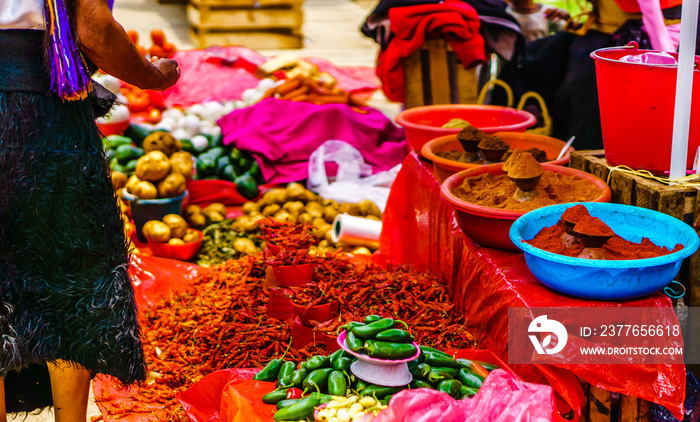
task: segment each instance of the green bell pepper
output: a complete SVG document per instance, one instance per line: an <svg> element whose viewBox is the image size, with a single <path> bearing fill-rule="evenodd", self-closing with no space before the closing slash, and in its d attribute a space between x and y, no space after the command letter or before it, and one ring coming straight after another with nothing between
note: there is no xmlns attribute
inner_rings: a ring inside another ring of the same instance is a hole
<svg viewBox="0 0 700 422"><path fill-rule="evenodd" d="M123 133L123 136L129 138L138 146L142 145L144 140L149 134L153 132L150 128L137 124L131 123Z"/></svg>

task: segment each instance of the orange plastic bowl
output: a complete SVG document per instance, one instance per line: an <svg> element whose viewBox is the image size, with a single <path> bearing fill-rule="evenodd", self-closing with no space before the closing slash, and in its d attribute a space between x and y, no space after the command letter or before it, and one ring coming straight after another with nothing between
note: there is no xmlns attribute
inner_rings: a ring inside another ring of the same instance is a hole
<svg viewBox="0 0 700 422"><path fill-rule="evenodd" d="M452 191L460 185L465 178L475 176L489 172L495 176L505 174L502 168L503 163L494 163L496 164L485 165L462 171L447 178L441 185L441 195L444 200L454 207L458 224L463 232L474 241L481 245L501 249L520 251L510 240L509 231L514 221L529 211L497 209L478 205L464 201L453 195ZM610 202L611 196L611 190L604 181L592 175L576 169L550 164L542 164L545 170L568 175L573 175L588 180L604 192L592 202Z"/></svg>
<svg viewBox="0 0 700 422"><path fill-rule="evenodd" d="M408 143L413 150L420 153L424 144L431 140L439 137L457 133L462 129L454 128L442 128L442 126L452 119L457 118L465 120L474 126L487 133L504 132L523 132L529 127L536 123L536 118L528 112L507 107L487 105L470 105L455 104L451 105L436 105L417 107L402 111L395 118L396 123L404 127Z"/></svg>
<svg viewBox="0 0 700 422"><path fill-rule="evenodd" d="M160 257L178 260L187 261L193 258L199 250L201 246L203 235L201 231L196 231L200 237L197 241L186 243L182 245L171 245L166 242L155 242L148 239L148 245L154 255Z"/></svg>
<svg viewBox="0 0 700 422"><path fill-rule="evenodd" d="M434 173L439 182L441 183L456 172L468 169L482 166L482 164L461 163L436 156L436 152L447 152L455 150L460 151L464 150L455 135L447 135L430 141L423 146L421 153L425 158L433 162ZM558 160L554 160L558 155L565 144L566 143L558 139L545 136L520 132L501 132L495 134L504 140L512 149L519 148L525 150L531 148L538 148L545 151L548 159L551 160L546 164L561 165L565 165L569 160L570 153L574 151L574 147L569 147L563 157Z"/></svg>

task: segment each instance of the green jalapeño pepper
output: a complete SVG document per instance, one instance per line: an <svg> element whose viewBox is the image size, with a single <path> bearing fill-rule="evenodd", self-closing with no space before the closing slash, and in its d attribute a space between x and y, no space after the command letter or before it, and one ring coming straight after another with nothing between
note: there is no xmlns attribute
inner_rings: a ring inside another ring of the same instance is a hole
<svg viewBox="0 0 700 422"><path fill-rule="evenodd" d="M291 376L287 376L283 378L279 378L276 383L276 387L282 389L284 389L295 386L291 379Z"/></svg>
<svg viewBox="0 0 700 422"><path fill-rule="evenodd" d="M383 331L394 327L395 323L393 319L389 318L384 318L366 325L359 326L352 328L352 333L357 337L363 339L373 339L378 334Z"/></svg>
<svg viewBox="0 0 700 422"><path fill-rule="evenodd" d="M413 375L414 379L425 380L427 380L427 377L430 372L432 368L428 365L424 363L420 364L419 364L409 372Z"/></svg>
<svg viewBox="0 0 700 422"><path fill-rule="evenodd" d="M461 399L473 396L478 392L478 389L473 388L468 386L462 385L460 388L460 397Z"/></svg>
<svg viewBox="0 0 700 422"><path fill-rule="evenodd" d="M339 328L337 332L339 333L343 331L345 331L349 334L355 327L357 327L365 325L364 323L355 321L352 321L340 327Z"/></svg>
<svg viewBox="0 0 700 422"><path fill-rule="evenodd" d="M460 369L457 377L464 385L478 389L483 385L484 378L466 369Z"/></svg>
<svg viewBox="0 0 700 422"><path fill-rule="evenodd" d="M433 388L432 385L427 382L420 380L413 380L410 385L411 390L412 389L423 388Z"/></svg>
<svg viewBox="0 0 700 422"><path fill-rule="evenodd" d="M286 399L279 401L276 405L276 407L278 410L285 407L288 407L298 402L300 400L298 399Z"/></svg>
<svg viewBox="0 0 700 422"><path fill-rule="evenodd" d="M296 365L294 362L289 361L285 361L281 366L278 375L278 379L284 378L286 377L290 377L292 373L295 369Z"/></svg>
<svg viewBox="0 0 700 422"><path fill-rule="evenodd" d="M426 346L420 345L421 350L422 354L430 353L444 356L445 357L451 358L453 356L451 356L445 352Z"/></svg>
<svg viewBox="0 0 700 422"><path fill-rule="evenodd" d="M452 379L454 378L449 374L445 372L439 371L432 369L428 375L426 380L432 384L435 384L445 380Z"/></svg>
<svg viewBox="0 0 700 422"><path fill-rule="evenodd" d="M364 318L364 322L365 324L369 324L371 323L379 320L383 318L382 317L378 315L369 315Z"/></svg>
<svg viewBox="0 0 700 422"><path fill-rule="evenodd" d="M330 366L330 361L329 356L317 355L310 358L305 362L304 367L308 372L314 371L314 370L322 368L326 368Z"/></svg>
<svg viewBox="0 0 700 422"><path fill-rule="evenodd" d="M392 395L402 390L404 387L387 387L375 385L369 385L360 392L360 396L368 396L373 397L379 400L384 398L389 395Z"/></svg>
<svg viewBox="0 0 700 422"><path fill-rule="evenodd" d="M348 331L350 332L347 332L346 340L346 344L349 349L353 351L357 351L363 347L364 347L364 341L356 337L352 331Z"/></svg>
<svg viewBox="0 0 700 422"><path fill-rule="evenodd" d="M446 380L442 381L438 384L436 390L444 392L448 394L453 398L458 399L460 398L460 388L462 387L462 383L458 380L454 379L449 379L451 380Z"/></svg>
<svg viewBox="0 0 700 422"><path fill-rule="evenodd" d="M343 371L347 371L350 367L353 361L353 358L347 357L341 357L335 361L332 365L332 369Z"/></svg>
<svg viewBox="0 0 700 422"><path fill-rule="evenodd" d="M345 396L347 391L347 381L345 376L342 371L334 370L328 377L328 394L336 396Z"/></svg>
<svg viewBox="0 0 700 422"><path fill-rule="evenodd" d="M331 367L335 361L340 357L343 356L344 350L342 349L340 349L336 351L329 355L329 360Z"/></svg>
<svg viewBox="0 0 700 422"><path fill-rule="evenodd" d="M372 340L367 340L364 347L368 355L373 358L393 360L399 360L408 358L414 356L418 350L413 344L401 343L395 343Z"/></svg>
<svg viewBox="0 0 700 422"><path fill-rule="evenodd" d="M366 388L372 384L370 384L362 380L360 380L358 379L355 385L355 389L357 392L361 392L362 391Z"/></svg>
<svg viewBox="0 0 700 422"><path fill-rule="evenodd" d="M315 391L317 386L321 390L325 389L328 384L328 377L333 370L332 368L321 368L310 372L306 378L303 383L303 388L307 391Z"/></svg>
<svg viewBox="0 0 700 422"><path fill-rule="evenodd" d="M447 367L459 369L461 368L461 365L454 359L450 357L446 357L435 353L427 352L425 355L425 362L433 367Z"/></svg>
<svg viewBox="0 0 700 422"><path fill-rule="evenodd" d="M261 371L254 375L253 379L261 381L273 381L277 380L279 372L283 362L279 359L272 359Z"/></svg>
<svg viewBox="0 0 700 422"><path fill-rule="evenodd" d="M287 398L287 389L277 389L266 394L262 397L262 401L267 404L275 404Z"/></svg>
<svg viewBox="0 0 700 422"><path fill-rule="evenodd" d="M277 410L273 416L273 421L296 421L309 419L313 419L314 410L320 403L320 397L317 395L311 395L302 399L290 406Z"/></svg>
<svg viewBox="0 0 700 422"><path fill-rule="evenodd" d="M432 367L432 369L450 374L451 378L458 379L458 375L459 371L455 368L445 367Z"/></svg>
<svg viewBox="0 0 700 422"><path fill-rule="evenodd" d="M299 369L292 372L291 377L290 375L290 380L296 388L303 386L303 382L306 378L308 374L308 372L307 371L303 369Z"/></svg>
<svg viewBox="0 0 700 422"><path fill-rule="evenodd" d="M414 339L413 336L406 331L401 329L394 328L383 331L376 335L375 339L377 340L390 342L401 343L412 343Z"/></svg>

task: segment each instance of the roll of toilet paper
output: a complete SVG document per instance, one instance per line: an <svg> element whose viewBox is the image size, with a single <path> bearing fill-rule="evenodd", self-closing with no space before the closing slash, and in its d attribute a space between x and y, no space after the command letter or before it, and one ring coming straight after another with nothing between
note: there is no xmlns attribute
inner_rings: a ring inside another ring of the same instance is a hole
<svg viewBox="0 0 700 422"><path fill-rule="evenodd" d="M382 227L382 222L353 216L346 214L339 214L336 217L332 226L331 235L333 242L338 243L344 243L349 245L364 246L374 249L379 249L379 239Z"/></svg>

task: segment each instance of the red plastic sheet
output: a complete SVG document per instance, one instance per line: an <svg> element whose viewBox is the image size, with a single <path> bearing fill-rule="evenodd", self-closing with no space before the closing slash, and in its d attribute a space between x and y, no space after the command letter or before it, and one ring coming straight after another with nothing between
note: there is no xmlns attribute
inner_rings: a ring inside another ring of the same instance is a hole
<svg viewBox="0 0 700 422"><path fill-rule="evenodd" d="M275 411L275 406L262 404L262 396L274 389L274 383L257 381L251 379L260 369L227 369L210 374L182 393L178 397L189 418L194 422L272 422L272 416ZM500 359L489 350L479 350L463 349L456 352L455 357L476 360L497 365L513 376L515 382L522 381L520 377ZM424 422L437 422L443 419L433 417L420 420Z"/></svg>
<svg viewBox="0 0 700 422"><path fill-rule="evenodd" d="M256 67L270 59L255 51L241 46L231 46L221 47L217 46L201 50L177 51L172 58L176 60L181 70L181 76L177 83L162 94L166 104L185 106L211 100L220 100L240 99L243 92L247 89L257 87L259 80L253 73ZM321 71L330 73L337 81L338 88L347 91L370 94L378 89L379 85L373 68L353 67L339 67L321 58L303 58L307 61L318 66ZM216 81L216 83L202 83L202 81Z"/></svg>
<svg viewBox="0 0 700 422"><path fill-rule="evenodd" d="M466 316L470 324L484 330L484 345L503 359L507 359L507 315L509 307L551 307L556 306L595 307L669 307L672 303L667 296L656 294L642 299L619 302L586 301L560 295L539 283L529 271L522 253L485 248L475 243L461 232L457 225L452 208L440 199L440 186L432 173L431 166L412 152L405 160L401 171L393 184L383 219L383 229L380 241L382 255L400 263L411 263L421 270L431 271L449 282L456 303ZM575 375L591 384L607 390L641 398L664 406L673 412L676 417L682 418L682 407L685 391L685 371L683 365L625 365L564 365L560 367L536 365L520 365L513 368L526 380L532 382L548 382L568 405L580 414L583 397L581 389L568 388ZM560 399L560 411L567 412Z"/></svg>
<svg viewBox="0 0 700 422"><path fill-rule="evenodd" d="M215 372L205 377L188 389L178 395L178 399L192 422L256 422L271 421L276 409L275 405L267 405L262 402L262 396L274 389L274 383L252 380L253 375L260 369L228 369Z"/></svg>

